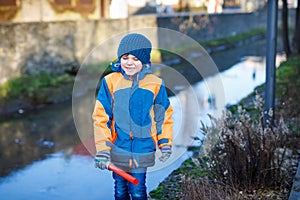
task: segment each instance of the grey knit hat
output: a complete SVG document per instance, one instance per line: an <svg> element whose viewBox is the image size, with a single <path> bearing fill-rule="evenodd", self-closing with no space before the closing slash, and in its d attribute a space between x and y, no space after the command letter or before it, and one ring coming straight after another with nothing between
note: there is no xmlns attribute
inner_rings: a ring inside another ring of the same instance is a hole
<svg viewBox="0 0 300 200"><path fill-rule="evenodd" d="M123 37L123 38L120 42L118 49L117 55L120 62L120 60L121 56L125 54L131 54L138 58L142 63L143 64L149 64L150 62L150 55L152 48L152 46L150 40L145 37L144 35L136 33L131 33Z"/></svg>

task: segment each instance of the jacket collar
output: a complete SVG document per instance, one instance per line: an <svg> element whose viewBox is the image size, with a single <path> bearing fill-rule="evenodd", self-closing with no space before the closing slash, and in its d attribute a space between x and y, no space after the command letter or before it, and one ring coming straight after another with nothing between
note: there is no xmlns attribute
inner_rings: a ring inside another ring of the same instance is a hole
<svg viewBox="0 0 300 200"><path fill-rule="evenodd" d="M137 80L137 81L140 80L144 79L147 74L152 74L152 70L149 68L151 68L151 64L143 64L142 70L136 74L132 76L127 75L121 67L120 63L118 62L114 63L111 64L112 71L117 72L121 72L121 73L125 79L130 80L134 79L133 78Z"/></svg>

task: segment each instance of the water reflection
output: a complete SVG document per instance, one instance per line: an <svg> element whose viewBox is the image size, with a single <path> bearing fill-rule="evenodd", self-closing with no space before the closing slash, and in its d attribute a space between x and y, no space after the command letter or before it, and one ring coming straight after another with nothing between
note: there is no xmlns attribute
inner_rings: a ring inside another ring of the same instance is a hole
<svg viewBox="0 0 300 200"><path fill-rule="evenodd" d="M216 75L206 78L205 81L201 81L193 86L196 91L201 109L200 118L204 123L209 124L210 122L209 118L207 114L217 117L221 116L223 110L226 106L238 103L241 99L245 97L253 91L255 87L264 83L266 75L265 70L265 57L249 56L241 58L241 61L234 65L230 69L223 71L220 75L224 90L225 97L225 101L220 101L223 97L219 90L219 86L215 84ZM278 67L281 62L285 60L285 56L278 53L276 60L276 66ZM255 77L253 77L253 72L255 72Z"/></svg>
<svg viewBox="0 0 300 200"><path fill-rule="evenodd" d="M1 162L0 167L1 170L0 175L1 177L5 176L18 169L22 168L35 161L44 159L50 154L57 151L71 147L80 142L77 136L71 113L71 106L69 102L62 104L48 107L42 110L38 110L32 111L23 116L6 121L0 122L0 158Z"/></svg>
<svg viewBox="0 0 300 200"><path fill-rule="evenodd" d="M50 155L46 159L36 162L17 172L12 176L7 177L6 179L1 181L0 193L1 197L5 197L7 199L108 199L106 200L112 199L112 181L111 174L107 171L102 171L98 173L97 172L92 164L92 158L88 156L74 155L70 156L63 151L59 151Z"/></svg>
<svg viewBox="0 0 300 200"><path fill-rule="evenodd" d="M1 163L0 196L9 199L102 199L113 199L113 180L109 171L101 171L94 168L92 158L79 139L76 132L73 120L70 103L63 104L52 106L26 114L22 117L6 121L2 121L0 125L0 145L1 152L0 157ZM176 122L185 117L198 115L199 119L194 117L189 119L201 121L209 124L208 113L218 117L225 105L235 103L248 94L253 91L254 87L264 82L265 78L265 60L260 58L248 57L243 59L243 62L237 64L217 76L212 76L194 85L193 88L189 88L178 93L177 97L172 97L171 102L176 112L177 109L182 109L183 116L175 116ZM186 151L177 161L158 171L151 171L148 175L147 179L148 191L150 191L158 186L158 184L183 162L189 156ZM213 83L216 77L221 78L224 90L225 97L225 101L220 101L219 91L219 86ZM176 137L174 143L177 148L181 148L181 142L194 135ZM197 102L189 102L191 91L188 90L193 90L197 97ZM181 102L185 102L184 105L179 105L177 98L182 98ZM184 125L188 133L188 123ZM195 105L199 105L199 109L195 109ZM253 78L253 72L255 69L255 78ZM177 85L179 89L185 86Z"/></svg>

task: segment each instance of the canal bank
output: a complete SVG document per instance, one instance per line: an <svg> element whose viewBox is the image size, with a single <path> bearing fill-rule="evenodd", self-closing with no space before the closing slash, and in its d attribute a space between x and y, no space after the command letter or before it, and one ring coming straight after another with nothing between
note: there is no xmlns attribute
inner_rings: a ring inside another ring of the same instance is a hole
<svg viewBox="0 0 300 200"><path fill-rule="evenodd" d="M250 189L248 188L234 187L237 185L227 185L226 180L226 175L229 172L225 170L223 175L218 177L212 176L209 168L213 166L209 163L210 159L203 154L205 148L211 149L215 147L209 142L209 147L205 145L200 148L192 148L194 155L182 164L180 168L176 170L165 179L158 187L158 188L150 193L152 199L209 199L213 197L219 199L285 199L294 200L299 199L299 183L298 179L300 166L299 161L299 153L300 139L299 124L300 120L298 103L300 96L297 91L300 84L298 77L300 70L300 58L291 58L288 62L283 63L277 73L276 98L276 115L275 117L277 126L273 129L280 129L280 126L285 126L284 131L287 137L282 142L283 146L280 151L284 152L278 159L282 159L283 165L279 177L283 176L279 185L275 186L260 185L254 186ZM263 95L264 89L264 85L256 88L256 91L240 101L235 105L229 107L233 114L229 120L235 120L240 117L244 119L241 124L247 124L247 116L238 116L236 112L242 108L255 115L259 115L254 107L257 102L257 94ZM238 159L243 156L237 152L233 154L235 162L244 162ZM280 146L277 146L277 148L270 151L270 155L275 154ZM219 147L217 151L221 151L218 153L221 157L224 148ZM220 169L220 161L216 161L215 166ZM218 122L214 121L216 126L222 124L222 122ZM234 127L235 125L225 121L223 123L227 123ZM276 138L275 143L282 139ZM245 142L247 144L248 142L242 139L241 143ZM219 160L223 160L226 156L219 158ZM225 169L230 170L230 168L225 165ZM233 134L238 134L233 129ZM253 157L258 160L261 158ZM243 174L238 175L242 178ZM255 132L251 127L251 131ZM252 126L248 124L249 128Z"/></svg>

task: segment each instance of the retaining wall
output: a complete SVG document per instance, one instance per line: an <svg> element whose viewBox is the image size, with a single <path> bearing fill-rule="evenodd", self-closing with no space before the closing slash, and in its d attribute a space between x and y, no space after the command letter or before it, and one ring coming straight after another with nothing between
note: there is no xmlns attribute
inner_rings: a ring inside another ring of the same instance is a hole
<svg viewBox="0 0 300 200"><path fill-rule="evenodd" d="M112 40L108 40L123 33L147 27L160 27L182 32L200 42L234 35L258 28L266 28L267 14L265 9L257 12L249 13L214 14L210 15L198 13L189 13L164 16L151 15L133 16L126 19L108 19L81 21L39 22L29 23L14 23L0 24L0 84L15 77L20 76L25 73L39 73L43 71L50 73L64 73L74 67L78 67L91 52L102 43L106 44L104 49L98 48L96 54L94 51L94 62L98 62L106 60L110 60L116 56L116 50L120 37ZM151 37L154 46L165 42L176 43L176 41L169 41L167 35L163 38ZM293 26L293 13L289 15L291 20L290 25Z"/></svg>

